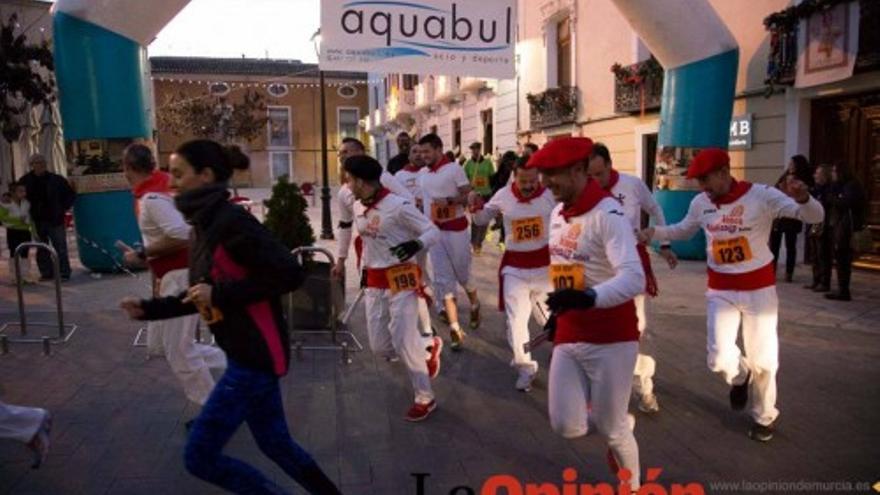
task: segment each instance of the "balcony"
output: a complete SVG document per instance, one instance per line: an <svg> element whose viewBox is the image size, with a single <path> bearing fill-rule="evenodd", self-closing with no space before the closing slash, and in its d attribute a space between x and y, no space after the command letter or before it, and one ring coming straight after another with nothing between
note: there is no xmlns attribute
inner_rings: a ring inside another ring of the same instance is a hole
<svg viewBox="0 0 880 495"><path fill-rule="evenodd" d="M527 95L527 100L530 106L530 127L534 130L569 124L576 121L578 108L577 93L577 88L573 87L550 88L542 93Z"/></svg>
<svg viewBox="0 0 880 495"><path fill-rule="evenodd" d="M626 66L616 65L612 67L615 77L615 113L642 113L646 111L659 109L661 105L664 75L663 69L653 57L647 60Z"/></svg>
<svg viewBox="0 0 880 495"><path fill-rule="evenodd" d="M472 92L476 93L485 88L487 88L487 81L484 79L472 77L465 77L461 79L460 87L461 91L468 92Z"/></svg>
<svg viewBox="0 0 880 495"><path fill-rule="evenodd" d="M429 110L434 102L435 86L433 79L429 79L428 81L421 82L416 86L415 93L415 110L420 111L424 111Z"/></svg>
<svg viewBox="0 0 880 495"><path fill-rule="evenodd" d="M793 24L775 25L769 28L770 34L770 50L768 58L765 83L772 92L772 86L781 85L794 85L797 71L798 47L798 23Z"/></svg>
<svg viewBox="0 0 880 495"><path fill-rule="evenodd" d="M397 121L401 123L410 120L415 110L415 103L416 99L414 90L399 90L395 86L391 92L386 103L387 112L389 121Z"/></svg>
<svg viewBox="0 0 880 495"><path fill-rule="evenodd" d="M765 83L769 94L773 92L774 86L795 84L798 56L802 47L798 46L799 29L801 21L812 15L816 15L816 11L813 7L804 9L802 5L796 5L770 15L764 19L764 25L770 36L770 51L768 55ZM859 73L880 70L880 30L875 28L880 22L880 2L872 1L862 1L857 4L860 9L859 38L854 73Z"/></svg>
<svg viewBox="0 0 880 495"><path fill-rule="evenodd" d="M454 103L461 100L460 82L460 78L455 76L438 76L436 80L435 100L440 103Z"/></svg>

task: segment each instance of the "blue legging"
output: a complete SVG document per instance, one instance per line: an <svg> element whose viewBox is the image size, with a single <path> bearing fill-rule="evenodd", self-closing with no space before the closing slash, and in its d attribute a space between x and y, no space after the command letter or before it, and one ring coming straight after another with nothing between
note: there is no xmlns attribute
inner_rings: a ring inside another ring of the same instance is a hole
<svg viewBox="0 0 880 495"><path fill-rule="evenodd" d="M230 360L226 371L215 387L192 427L185 449L185 464L188 471L195 476L234 493L245 494L277 494L285 492L251 465L221 453L223 448L241 424L246 421L261 451L311 494L334 494L341 493L323 472L311 456L290 437L284 414L277 377L272 374L243 367Z"/></svg>

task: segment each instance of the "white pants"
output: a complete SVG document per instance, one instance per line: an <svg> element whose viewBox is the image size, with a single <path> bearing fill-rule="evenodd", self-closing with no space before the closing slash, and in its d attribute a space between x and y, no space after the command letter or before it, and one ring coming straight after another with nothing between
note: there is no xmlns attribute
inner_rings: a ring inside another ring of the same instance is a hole
<svg viewBox="0 0 880 495"><path fill-rule="evenodd" d="M549 277L549 268L522 269L508 266L503 269L503 297L507 323L507 337L513 353L513 359L510 366L533 373L538 371L538 363L531 358L531 354L524 352L523 346L529 339L529 316L534 316L537 322L542 326L546 323L546 318L549 313L545 303L547 294L553 290Z"/></svg>
<svg viewBox="0 0 880 495"><path fill-rule="evenodd" d="M638 446L628 421L627 413L632 384L632 375L638 349L638 342L621 342L610 344L598 344L578 343L561 344L554 347L550 366L548 399L551 428L565 438L577 438L588 433L588 422L595 425L598 432L607 439L608 445L622 469L627 468L633 473L632 486L639 487L639 459ZM589 402L591 413L586 409Z"/></svg>
<svg viewBox="0 0 880 495"><path fill-rule="evenodd" d="M654 386L653 379L656 369L655 353L653 341L653 333L649 328L647 321L647 315L650 304L650 296L643 294L639 294L634 300L636 307L638 322L638 327L640 334L639 349L634 371L635 379L633 385L634 393L640 396L652 395Z"/></svg>
<svg viewBox="0 0 880 495"><path fill-rule="evenodd" d="M0 401L0 438L15 440L26 443L31 441L48 413L45 409L12 405Z"/></svg>
<svg viewBox="0 0 880 495"><path fill-rule="evenodd" d="M710 289L706 292L708 305L707 362L709 369L722 375L727 384L742 384L751 370L752 376L751 384L749 388L750 402L749 412L754 420L763 425L769 425L776 419L779 413L775 406L777 393L776 378L778 367L778 337L777 333L778 311L778 300L775 286L751 291L725 291ZM742 324L744 356L737 345L737 339L740 323Z"/></svg>
<svg viewBox="0 0 880 495"><path fill-rule="evenodd" d="M429 255L433 271L435 294L435 304L442 311L444 298L450 295L456 296L456 284L460 285L468 291L472 291L470 276L471 268L471 250L469 229L461 231L441 231L438 242L430 248Z"/></svg>
<svg viewBox="0 0 880 495"><path fill-rule="evenodd" d="M418 308L419 326L423 336L429 336L433 335L430 314L427 302L424 298L418 297ZM428 251L423 249L416 255L415 260L421 270L422 278L422 282L426 288L431 287L432 280L428 268Z"/></svg>
<svg viewBox="0 0 880 495"><path fill-rule="evenodd" d="M367 317L367 328L370 347L373 352L386 357L397 354L408 369L415 396L415 402L422 404L430 403L434 398L427 367L426 341L418 329L418 297L414 291L402 291L393 296L388 289L366 288L365 293L365 305Z"/></svg>
<svg viewBox="0 0 880 495"><path fill-rule="evenodd" d="M214 381L209 368L222 368L226 366L226 357L222 350L216 347L195 343L195 332L200 318L197 314L166 320L148 322L148 337L152 335L160 340L166 358L173 372L180 382L188 399L201 406L206 402L214 386ZM189 287L188 269L168 271L160 280L159 297L178 295Z"/></svg>

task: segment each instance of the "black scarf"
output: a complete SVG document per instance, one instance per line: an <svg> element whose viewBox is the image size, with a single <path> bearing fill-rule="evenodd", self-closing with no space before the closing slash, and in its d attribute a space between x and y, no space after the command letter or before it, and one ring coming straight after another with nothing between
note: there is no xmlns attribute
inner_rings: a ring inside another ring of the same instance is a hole
<svg viewBox="0 0 880 495"><path fill-rule="evenodd" d="M197 225L204 225L208 223L213 216L217 206L228 201L230 196L227 183L223 182L201 187L193 190L182 193L176 196L175 201L176 207L184 216L189 224Z"/></svg>

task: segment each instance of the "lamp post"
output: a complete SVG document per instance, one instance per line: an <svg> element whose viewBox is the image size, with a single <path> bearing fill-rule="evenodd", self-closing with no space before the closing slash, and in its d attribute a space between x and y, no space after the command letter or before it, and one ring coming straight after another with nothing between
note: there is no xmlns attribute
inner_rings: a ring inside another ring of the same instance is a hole
<svg viewBox="0 0 880 495"><path fill-rule="evenodd" d="M324 71L319 68L321 138L321 155L322 177L321 202L322 206L321 225L321 233L320 238L324 240L334 240L330 207L329 166L327 157L328 147L325 86L324 75ZM319 28L312 36L311 40L314 44L316 54L320 61L320 55L321 33Z"/></svg>

